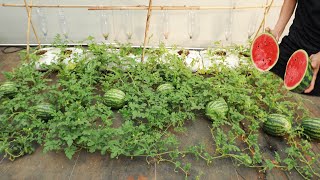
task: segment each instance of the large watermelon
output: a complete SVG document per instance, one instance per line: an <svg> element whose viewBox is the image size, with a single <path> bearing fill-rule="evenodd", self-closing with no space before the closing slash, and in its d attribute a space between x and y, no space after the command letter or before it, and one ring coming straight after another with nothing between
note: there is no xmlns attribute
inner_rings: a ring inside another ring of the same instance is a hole
<svg viewBox="0 0 320 180"><path fill-rule="evenodd" d="M173 85L169 83L165 83L165 84L160 85L157 87L157 91L160 92L168 92L174 90L174 86Z"/></svg>
<svg viewBox="0 0 320 180"><path fill-rule="evenodd" d="M286 117L285 115L279 114L270 114L267 118L267 119L263 124L263 130L268 134L274 136L282 136L289 132L290 131L292 126L290 122Z"/></svg>
<svg viewBox="0 0 320 180"><path fill-rule="evenodd" d="M251 59L254 65L258 70L263 71L268 71L277 63L279 56L279 47L277 42L275 38L271 34L267 33L263 33L261 34L255 38L251 46Z"/></svg>
<svg viewBox="0 0 320 180"><path fill-rule="evenodd" d="M41 103L37 105L36 105L35 109L37 117L41 119L46 121L52 118L54 112L54 108L53 105L52 105L48 103Z"/></svg>
<svg viewBox="0 0 320 180"><path fill-rule="evenodd" d="M308 135L309 137L313 139L320 140L320 118L307 118L309 119L304 119L302 122L301 126L302 126L304 130L304 134Z"/></svg>
<svg viewBox="0 0 320 180"><path fill-rule="evenodd" d="M122 91L118 89L111 89L107 91L104 96L105 97L105 101L106 105L112 108L118 108L116 109L123 107L123 106L125 102L125 93Z"/></svg>
<svg viewBox="0 0 320 180"><path fill-rule="evenodd" d="M225 117L227 112L228 112L228 105L224 99L217 99L219 100L211 101L209 102L206 107L206 116L208 116L211 120L215 120L217 118L221 118Z"/></svg>
<svg viewBox="0 0 320 180"><path fill-rule="evenodd" d="M8 82L3 83L0 87L0 98L1 96L2 95L10 97L13 97L17 91L17 88L15 83L13 82L8 81Z"/></svg>
<svg viewBox="0 0 320 180"><path fill-rule="evenodd" d="M293 53L289 60L287 64L286 70L284 78L284 84L286 88L286 89L290 90L294 92L301 93L310 86L311 81L312 79L313 73L309 57L306 51L302 50L297 50L297 51Z"/></svg>

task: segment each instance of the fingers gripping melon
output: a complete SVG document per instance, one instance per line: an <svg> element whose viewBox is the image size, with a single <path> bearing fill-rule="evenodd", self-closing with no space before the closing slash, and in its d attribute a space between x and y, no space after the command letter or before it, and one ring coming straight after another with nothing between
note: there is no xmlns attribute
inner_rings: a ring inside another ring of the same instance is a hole
<svg viewBox="0 0 320 180"><path fill-rule="evenodd" d="M268 71L277 63L279 56L279 48L278 44L276 40L271 34L267 33L263 33L261 34L255 38L251 46L251 59L254 65L258 70L263 71Z"/></svg>
<svg viewBox="0 0 320 180"><path fill-rule="evenodd" d="M301 93L310 86L311 81L312 79L313 73L309 57L306 51L302 50L298 50L294 53L293 53L289 60L287 64L286 70L284 78L284 84L286 88L286 89L290 90L294 92Z"/></svg>

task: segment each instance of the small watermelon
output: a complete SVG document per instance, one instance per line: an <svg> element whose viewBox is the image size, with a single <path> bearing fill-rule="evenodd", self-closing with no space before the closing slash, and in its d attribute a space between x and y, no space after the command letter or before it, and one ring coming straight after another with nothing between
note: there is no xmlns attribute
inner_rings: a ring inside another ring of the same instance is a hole
<svg viewBox="0 0 320 180"><path fill-rule="evenodd" d="M267 118L267 119L263 124L263 130L268 134L274 136L283 136L290 131L292 126L290 122L286 117L285 115L279 114L270 114Z"/></svg>
<svg viewBox="0 0 320 180"><path fill-rule="evenodd" d="M286 70L284 78L284 84L286 88L287 89L297 93L301 93L310 86L311 81L312 79L313 73L309 57L306 51L302 50L297 50L297 51L293 53L289 60L287 64Z"/></svg>
<svg viewBox="0 0 320 180"><path fill-rule="evenodd" d="M12 97L14 96L17 91L17 88L15 83L13 82L8 81L8 82L3 83L0 87L0 97L1 95L1 94L5 96Z"/></svg>
<svg viewBox="0 0 320 180"><path fill-rule="evenodd" d="M112 108L118 108L116 109L123 107L123 106L125 102L125 93L122 91L118 89L111 89L107 91L104 96L105 97L105 101L106 105Z"/></svg>
<svg viewBox="0 0 320 180"><path fill-rule="evenodd" d="M164 84L163 84L159 86L158 85L157 91L160 92L168 92L174 90L174 86L172 84L168 83Z"/></svg>
<svg viewBox="0 0 320 180"><path fill-rule="evenodd" d="M307 118L309 119L304 119L302 122L301 126L302 126L304 130L304 134L308 135L309 137L313 139L320 140L320 118Z"/></svg>
<svg viewBox="0 0 320 180"><path fill-rule="evenodd" d="M264 71L262 72L268 71L277 63L279 56L279 47L277 42L273 35L268 33L262 33L254 39L252 44L251 47L251 59L254 65L259 71Z"/></svg>
<svg viewBox="0 0 320 180"><path fill-rule="evenodd" d="M217 118L221 118L225 117L227 112L228 112L228 105L224 99L217 99L219 100L209 102L206 107L206 116L207 116L212 120L216 119Z"/></svg>
<svg viewBox="0 0 320 180"><path fill-rule="evenodd" d="M53 105L52 105L48 103L41 103L37 105L36 105L35 109L37 117L43 120L47 120L46 121L52 118L54 112L54 108Z"/></svg>

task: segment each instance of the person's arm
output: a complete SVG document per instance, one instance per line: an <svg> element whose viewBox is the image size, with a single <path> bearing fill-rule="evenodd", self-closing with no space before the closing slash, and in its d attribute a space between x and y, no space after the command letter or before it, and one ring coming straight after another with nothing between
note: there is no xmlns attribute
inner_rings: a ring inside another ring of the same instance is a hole
<svg viewBox="0 0 320 180"><path fill-rule="evenodd" d="M279 17L277 22L273 30L270 30L268 27L267 31L271 31L274 36L278 41L283 32L294 11L296 6L297 0L284 0Z"/></svg>

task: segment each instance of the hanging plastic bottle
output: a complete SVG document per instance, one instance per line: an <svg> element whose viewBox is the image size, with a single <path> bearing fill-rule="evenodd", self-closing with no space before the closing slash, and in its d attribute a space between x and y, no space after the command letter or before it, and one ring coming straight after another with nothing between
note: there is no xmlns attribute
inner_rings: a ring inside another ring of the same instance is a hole
<svg viewBox="0 0 320 180"><path fill-rule="evenodd" d="M127 19L123 22L126 22L126 32L127 40L131 40L133 35L133 16L132 11L127 10L123 13L125 13L125 19Z"/></svg>
<svg viewBox="0 0 320 180"><path fill-rule="evenodd" d="M64 10L61 8L58 9L58 13L59 21L60 29L63 35L67 40L68 38L69 30L67 21ZM60 0L57 0L58 4L60 4Z"/></svg>
<svg viewBox="0 0 320 180"><path fill-rule="evenodd" d="M169 37L169 15L168 10L163 10L162 13L162 20L163 28L162 32L165 39L166 41Z"/></svg>
<svg viewBox="0 0 320 180"><path fill-rule="evenodd" d="M46 42L47 42L48 38L47 39L48 33L47 17L46 12L44 8L37 8L36 10L38 18L39 25L42 33L44 37ZM40 1L37 2L40 3Z"/></svg>
<svg viewBox="0 0 320 180"><path fill-rule="evenodd" d="M228 44L231 39L232 37L232 33L233 17L233 8L231 9L229 9L228 14L226 26L225 31L225 39ZM230 0L230 5L233 7L235 7L236 3L235 4L234 0Z"/></svg>
<svg viewBox="0 0 320 180"><path fill-rule="evenodd" d="M109 19L106 12L104 11L102 11L100 17L100 26L102 35L107 42L108 39L110 34L109 25Z"/></svg>
<svg viewBox="0 0 320 180"><path fill-rule="evenodd" d="M248 33L247 31L248 35L247 33L248 37L248 40L250 40L252 36L255 32L256 30L256 26L258 17L257 16L257 12L255 11L254 10L250 18L248 26Z"/></svg>
<svg viewBox="0 0 320 180"><path fill-rule="evenodd" d="M195 18L195 14L194 10L190 10L188 13L188 31L189 39L193 39L194 38L195 24L196 26Z"/></svg>

